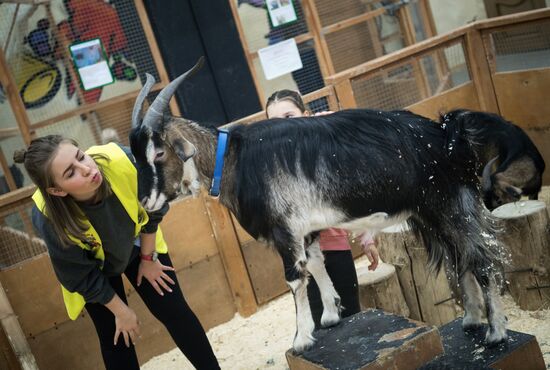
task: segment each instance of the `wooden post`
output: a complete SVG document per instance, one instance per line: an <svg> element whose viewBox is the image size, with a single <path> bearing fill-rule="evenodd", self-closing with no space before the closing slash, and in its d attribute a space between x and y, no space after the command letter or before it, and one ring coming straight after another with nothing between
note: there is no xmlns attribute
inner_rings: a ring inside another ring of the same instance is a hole
<svg viewBox="0 0 550 370"><path fill-rule="evenodd" d="M357 108L357 105L350 79L345 79L338 82L334 85L337 98L339 102L340 109L348 109Z"/></svg>
<svg viewBox="0 0 550 370"><path fill-rule="evenodd" d="M445 324L455 319L458 315L459 311L455 303L454 295L449 285L445 272L441 271L437 274L428 268L428 254L424 245L408 228L407 224L402 224L393 227L387 228L377 235L378 248L383 261L395 265L404 296L410 311L411 318L435 325Z"/></svg>
<svg viewBox="0 0 550 370"><path fill-rule="evenodd" d="M534 310L550 306L550 226L548 212L544 202L536 200L531 200L505 204L494 210L493 215L500 219L503 225L503 232L500 236L500 240L508 247L508 251L511 257L510 266L505 267L506 279L512 296L521 309Z"/></svg>
<svg viewBox="0 0 550 370"><path fill-rule="evenodd" d="M247 63L250 72L260 101L264 103L267 99L261 86L259 77L258 77L256 69L254 65L254 59L251 52L246 39L243 26L241 21L237 7L237 1L229 0L230 6L235 23L243 49Z"/></svg>
<svg viewBox="0 0 550 370"><path fill-rule="evenodd" d="M59 44L62 51L61 56L66 69L72 80L74 85L76 94L80 105L85 105L86 103L83 92L81 88L80 79L72 62L72 58L70 54L69 47L71 43L66 37L64 33L58 31L57 27L52 27L52 35L55 42ZM90 131L94 138L95 143L101 143L101 127L96 115L92 113L84 115L88 121L89 120ZM45 6L47 17L51 25L55 25L56 23L51 9L51 5L48 1Z"/></svg>
<svg viewBox="0 0 550 370"><path fill-rule="evenodd" d="M322 30L322 27L315 1L311 0L303 0L302 5L305 19L315 42L315 48L319 66L323 76L323 78L335 73L329 48L324 34Z"/></svg>
<svg viewBox="0 0 550 370"><path fill-rule="evenodd" d="M30 129L30 121L26 112L26 109L19 93L16 82L11 73L6 59L5 58L4 51L0 49L0 82L2 85L6 95L7 99L9 102L18 126L21 132L22 138L26 145L29 145L32 138L32 135Z"/></svg>
<svg viewBox="0 0 550 370"><path fill-rule="evenodd" d="M22 370L38 370L38 367L22 329L8 299L8 298L0 281L0 321L3 329L7 337L13 352L19 361Z"/></svg>
<svg viewBox="0 0 550 370"><path fill-rule="evenodd" d="M361 309L374 308L382 309L386 312L394 313L398 315L408 317L410 313L404 297L397 276L395 266L385 263L381 263L375 271L368 271L368 267L364 266L357 268L357 274L359 286L359 293Z"/></svg>
<svg viewBox="0 0 550 370"><path fill-rule="evenodd" d="M0 147L0 168L3 170L5 179L7 184L10 191L16 190L17 188L15 181L8 165L8 163L6 159L2 149Z"/></svg>
<svg viewBox="0 0 550 370"><path fill-rule="evenodd" d="M241 316L247 317L257 311L257 305L253 288L248 273L237 236L233 226L229 211L217 201L204 193L201 193L205 200L205 204L212 224L212 229L218 246L229 284L231 288L236 305Z"/></svg>
<svg viewBox="0 0 550 370"><path fill-rule="evenodd" d="M170 83L170 79L164 65L164 63L159 49L148 17L142 0L133 0L147 41L161 81L162 83L166 84ZM169 103L170 108L173 115L177 116L181 115L176 99L171 99Z"/></svg>
<svg viewBox="0 0 550 370"><path fill-rule="evenodd" d="M409 233L406 232L406 228L395 227L385 229L376 237L377 243L381 258L385 262L395 266L404 297L410 312L410 318L421 321L423 320L420 305L416 296L414 280L410 258L405 247L407 245L416 243L415 237Z"/></svg>
<svg viewBox="0 0 550 370"><path fill-rule="evenodd" d="M411 60L411 64L413 68L413 72L416 83L421 99L425 99L431 96L430 93L430 89L426 71L420 57L416 57ZM398 9L399 18L401 27L404 31L403 34L406 46L416 43L416 37L413 22L409 10L409 6Z"/></svg>
<svg viewBox="0 0 550 370"><path fill-rule="evenodd" d="M495 113L499 113L498 103L492 79L491 70L487 59L485 50L480 31L474 28L470 28L466 33L465 46L469 70L471 74L471 78L477 92L478 97L481 110Z"/></svg>
<svg viewBox="0 0 550 370"><path fill-rule="evenodd" d="M434 20L433 15L430 8L429 0L419 0L418 4L421 17L423 21L424 29L426 33L426 38L434 37L437 33Z"/></svg>

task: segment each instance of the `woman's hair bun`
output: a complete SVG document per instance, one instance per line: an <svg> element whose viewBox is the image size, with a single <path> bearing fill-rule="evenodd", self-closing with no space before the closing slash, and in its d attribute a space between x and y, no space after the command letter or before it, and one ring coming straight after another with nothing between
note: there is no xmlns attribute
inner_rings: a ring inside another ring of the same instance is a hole
<svg viewBox="0 0 550 370"><path fill-rule="evenodd" d="M13 159L15 163L24 163L25 158L27 151L26 149L17 149L19 150L15 150L13 155Z"/></svg>

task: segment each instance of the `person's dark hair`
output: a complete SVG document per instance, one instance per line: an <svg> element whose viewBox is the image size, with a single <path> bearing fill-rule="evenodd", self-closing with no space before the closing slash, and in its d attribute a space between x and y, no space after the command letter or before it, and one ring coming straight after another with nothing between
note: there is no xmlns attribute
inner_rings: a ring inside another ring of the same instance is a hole
<svg viewBox="0 0 550 370"><path fill-rule="evenodd" d="M274 92L268 99L266 103L265 110L271 105L277 102L282 101L289 101L296 105L297 108L303 113L308 110L302 99L301 95L297 92L292 90L285 89Z"/></svg>
<svg viewBox="0 0 550 370"><path fill-rule="evenodd" d="M45 212L61 242L65 245L73 243L67 235L71 235L79 239L83 239L86 229L83 214L76 202L70 195L62 197L52 195L45 190L56 186L51 171L51 163L61 143L69 143L78 147L78 143L71 139L65 138L60 135L48 135L31 141L30 146L26 149L19 149L14 152L13 158L16 163L23 163L26 170L31 179L41 192L45 202ZM103 199L111 193L110 187L107 179L103 176L104 180L98 190L98 194L97 199ZM96 162L100 171L104 175L103 171L98 159L109 161L107 156L99 154L91 156Z"/></svg>

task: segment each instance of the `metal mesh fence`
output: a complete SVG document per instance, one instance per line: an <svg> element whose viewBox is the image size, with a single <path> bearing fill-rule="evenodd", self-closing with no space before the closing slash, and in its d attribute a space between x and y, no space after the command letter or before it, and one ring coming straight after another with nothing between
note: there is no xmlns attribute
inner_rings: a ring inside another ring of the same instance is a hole
<svg viewBox="0 0 550 370"><path fill-rule="evenodd" d="M334 1L328 0L315 0L314 2L319 15L319 19L322 27L325 27L361 14L366 11L371 10L371 6L359 0L340 0L336 5Z"/></svg>
<svg viewBox="0 0 550 370"><path fill-rule="evenodd" d="M402 109L419 101L437 94L471 80L466 62L462 43L457 43L412 58L394 67L385 68L371 74L352 80L352 86L358 107L385 110Z"/></svg>
<svg viewBox="0 0 550 370"><path fill-rule="evenodd" d="M341 71L402 48L406 45L403 33L400 9L411 7L411 20L417 40L425 39L427 33L425 27L426 20L419 9L419 0L407 1L381 1L343 0L336 2L328 0L310 0L311 8L307 8L304 1L295 0L291 2L295 10L297 21L273 27L267 8L282 5L289 2L281 0L272 1L258 0L229 0L236 4L236 10L247 56L251 61L260 94L264 99L279 89L293 89L305 94L319 89L324 86L324 79L330 73ZM258 57L258 50L294 38L298 46L303 68L270 80L265 79L264 71ZM315 37L316 33L321 35L323 42L318 43ZM313 19L318 19L318 25Z"/></svg>
<svg viewBox="0 0 550 370"><path fill-rule="evenodd" d="M327 100L328 99L323 97L323 98L316 99L311 101L307 103L306 104L310 111L314 113L317 113L331 110L331 109Z"/></svg>
<svg viewBox="0 0 550 370"><path fill-rule="evenodd" d="M30 212L32 205L32 201L28 199L0 210L0 270L10 267L25 260L40 254L46 252L46 248L44 242L35 236L31 223Z"/></svg>
<svg viewBox="0 0 550 370"><path fill-rule="evenodd" d="M384 55L396 50L402 49L405 45L400 25L400 21L395 12L387 14L383 14L349 27L329 33L326 37L327 45L334 68L336 73ZM373 3L368 7L352 7L343 13L348 17L360 15L366 11L371 11L382 8L380 3ZM320 13L321 20L328 24L332 24L342 19L341 14L337 12L330 13L328 3L325 3L326 13Z"/></svg>
<svg viewBox="0 0 550 370"><path fill-rule="evenodd" d="M296 12L297 20L293 22L280 26L274 27L271 22L266 8L265 1L261 0L257 1L252 0L248 1L238 1L238 5L239 11L243 16L246 25L251 25L249 32L245 32L246 41L248 42L250 52L255 52L268 45L272 45L281 41L296 37L309 32L308 27L305 21L302 7L300 2L293 2L294 8ZM260 22L252 22L253 20Z"/></svg>
<svg viewBox="0 0 550 370"><path fill-rule="evenodd" d="M106 2L89 2L65 0L55 0L35 5L0 3L0 41L31 123L46 127L51 122L74 115L76 118L85 107L97 107L94 120L89 113L82 114L79 125L92 125L91 130L113 128L119 130L119 136L125 136L129 123L125 98L132 100L141 88L145 72L151 73L158 79L158 73L139 17L133 1L125 0ZM14 119L7 117L7 101L0 105L0 126L13 123ZM41 129L41 133L62 133L57 127L67 127L55 125ZM74 49L77 44L89 41L97 45L86 48ZM114 112L121 107L106 104L114 99L122 104L121 112ZM84 138L76 137L82 142L91 141L88 137ZM94 142L98 142L99 135L93 134Z"/></svg>
<svg viewBox="0 0 550 370"><path fill-rule="evenodd" d="M550 20L541 21L509 27L505 30L493 32L490 35L492 48L495 55L495 60L493 66L493 72L501 72L550 67Z"/></svg>
<svg viewBox="0 0 550 370"><path fill-rule="evenodd" d="M90 146L108 141L117 141L127 145L134 101L145 80L145 72L151 73L159 82L159 75L136 4L133 0L91 1L63 0L53 0L34 4L0 2L0 44L31 124L32 135L38 137L50 134L58 134L75 139L84 150ZM31 202L29 198L26 202L3 206L0 210L0 268L4 268L45 251L43 243L34 238L29 213ZM0 194L14 189L8 185L7 170L11 173L17 187L32 185L22 165L13 164L13 151L26 146L19 129L7 92L0 88L0 155L3 159L0 171Z"/></svg>

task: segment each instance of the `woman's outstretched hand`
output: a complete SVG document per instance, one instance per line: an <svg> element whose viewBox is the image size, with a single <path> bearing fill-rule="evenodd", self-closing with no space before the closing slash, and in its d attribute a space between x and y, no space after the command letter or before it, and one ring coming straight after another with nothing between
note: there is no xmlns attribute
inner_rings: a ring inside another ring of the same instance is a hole
<svg viewBox="0 0 550 370"><path fill-rule="evenodd" d="M140 336L140 324L134 311L128 307L124 301L116 294L115 294L111 300L104 305L115 315L115 322L116 328L113 340L115 347L121 334L127 347L130 347L130 342L135 345L136 341Z"/></svg>
<svg viewBox="0 0 550 370"><path fill-rule="evenodd" d="M122 334L125 343L128 348L130 345L130 341L134 346L138 337L139 339L140 333L139 322L135 313L132 309L126 306L125 310L115 316L115 320L116 328L114 339L114 344L116 345L118 341L120 334Z"/></svg>
<svg viewBox="0 0 550 370"><path fill-rule="evenodd" d="M164 295L163 289L168 292L172 292L172 290L168 284L175 285L175 283L173 279L164 272L167 271L175 271L174 267L163 265L159 260L155 261L150 261L142 260L139 267L137 277L137 285L140 286L142 281L143 276L149 282L158 293L162 296Z"/></svg>

